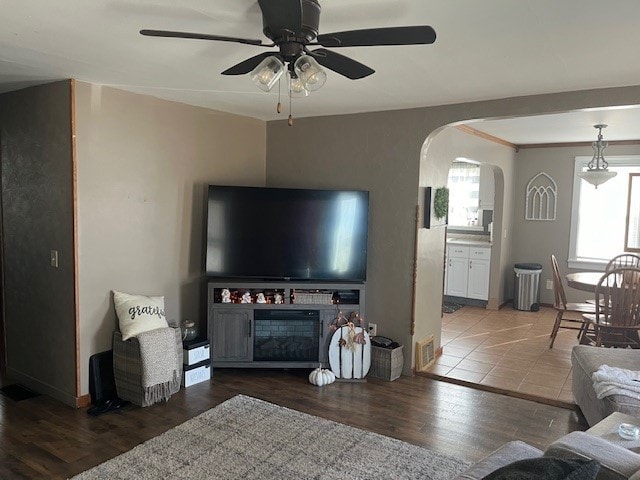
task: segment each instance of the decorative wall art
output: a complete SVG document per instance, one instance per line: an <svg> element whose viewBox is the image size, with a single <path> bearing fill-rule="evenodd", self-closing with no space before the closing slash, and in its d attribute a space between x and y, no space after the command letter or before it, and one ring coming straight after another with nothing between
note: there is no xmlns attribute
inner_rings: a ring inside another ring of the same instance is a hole
<svg viewBox="0 0 640 480"><path fill-rule="evenodd" d="M447 187L434 188L430 187L425 187L425 194L424 219L424 227L428 229L447 225L448 221L448 213L449 191Z"/></svg>
<svg viewBox="0 0 640 480"><path fill-rule="evenodd" d="M557 194L557 184L549 175L544 172L540 172L531 179L527 185L525 203L525 220L546 221L556 221Z"/></svg>

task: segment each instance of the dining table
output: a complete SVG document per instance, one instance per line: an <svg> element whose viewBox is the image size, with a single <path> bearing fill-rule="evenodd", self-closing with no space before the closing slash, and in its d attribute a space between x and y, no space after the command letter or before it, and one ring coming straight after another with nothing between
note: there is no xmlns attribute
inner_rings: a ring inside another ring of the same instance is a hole
<svg viewBox="0 0 640 480"><path fill-rule="evenodd" d="M567 285L572 288L583 291L594 293L596 289L596 287L604 272L589 271L585 272L577 272L566 274Z"/></svg>

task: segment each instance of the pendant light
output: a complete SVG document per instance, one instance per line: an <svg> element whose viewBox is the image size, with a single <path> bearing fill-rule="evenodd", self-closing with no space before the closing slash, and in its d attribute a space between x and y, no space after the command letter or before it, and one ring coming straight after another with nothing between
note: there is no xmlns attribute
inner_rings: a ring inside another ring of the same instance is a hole
<svg viewBox="0 0 640 480"><path fill-rule="evenodd" d="M596 189L601 184L616 176L617 172L608 171L608 162L604 159L603 154L604 149L607 147L608 143L602 141L602 129L608 126L605 124L597 124L593 126L598 130L597 141L591 143L594 151L593 157L587 166L589 168L585 171L578 173L579 177L595 186Z"/></svg>

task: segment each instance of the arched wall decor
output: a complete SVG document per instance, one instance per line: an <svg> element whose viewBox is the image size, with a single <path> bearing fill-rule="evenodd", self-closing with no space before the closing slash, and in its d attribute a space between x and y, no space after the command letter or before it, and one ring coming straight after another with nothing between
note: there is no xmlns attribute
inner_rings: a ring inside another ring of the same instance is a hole
<svg viewBox="0 0 640 480"><path fill-rule="evenodd" d="M525 220L548 221L556 221L557 191L557 184L549 175L544 172L540 172L531 179L527 185L526 191L525 212Z"/></svg>

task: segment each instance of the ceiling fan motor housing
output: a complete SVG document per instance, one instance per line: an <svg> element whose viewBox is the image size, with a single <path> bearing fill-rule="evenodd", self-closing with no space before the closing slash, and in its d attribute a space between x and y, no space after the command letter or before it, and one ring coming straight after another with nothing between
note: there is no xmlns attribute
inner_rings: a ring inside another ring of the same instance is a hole
<svg viewBox="0 0 640 480"><path fill-rule="evenodd" d="M263 32L265 36L279 45L284 42L297 42L305 45L313 41L318 36L319 23L321 8L317 0L299 0L300 4L300 15L295 22L286 21L286 19L291 19L292 11L291 6L291 1L281 1L279 3L279 8L284 10L281 15L276 16L283 21L276 21L273 17L270 22L264 12L262 16L263 20ZM275 8L273 12L277 9L276 4L272 4L271 8Z"/></svg>

